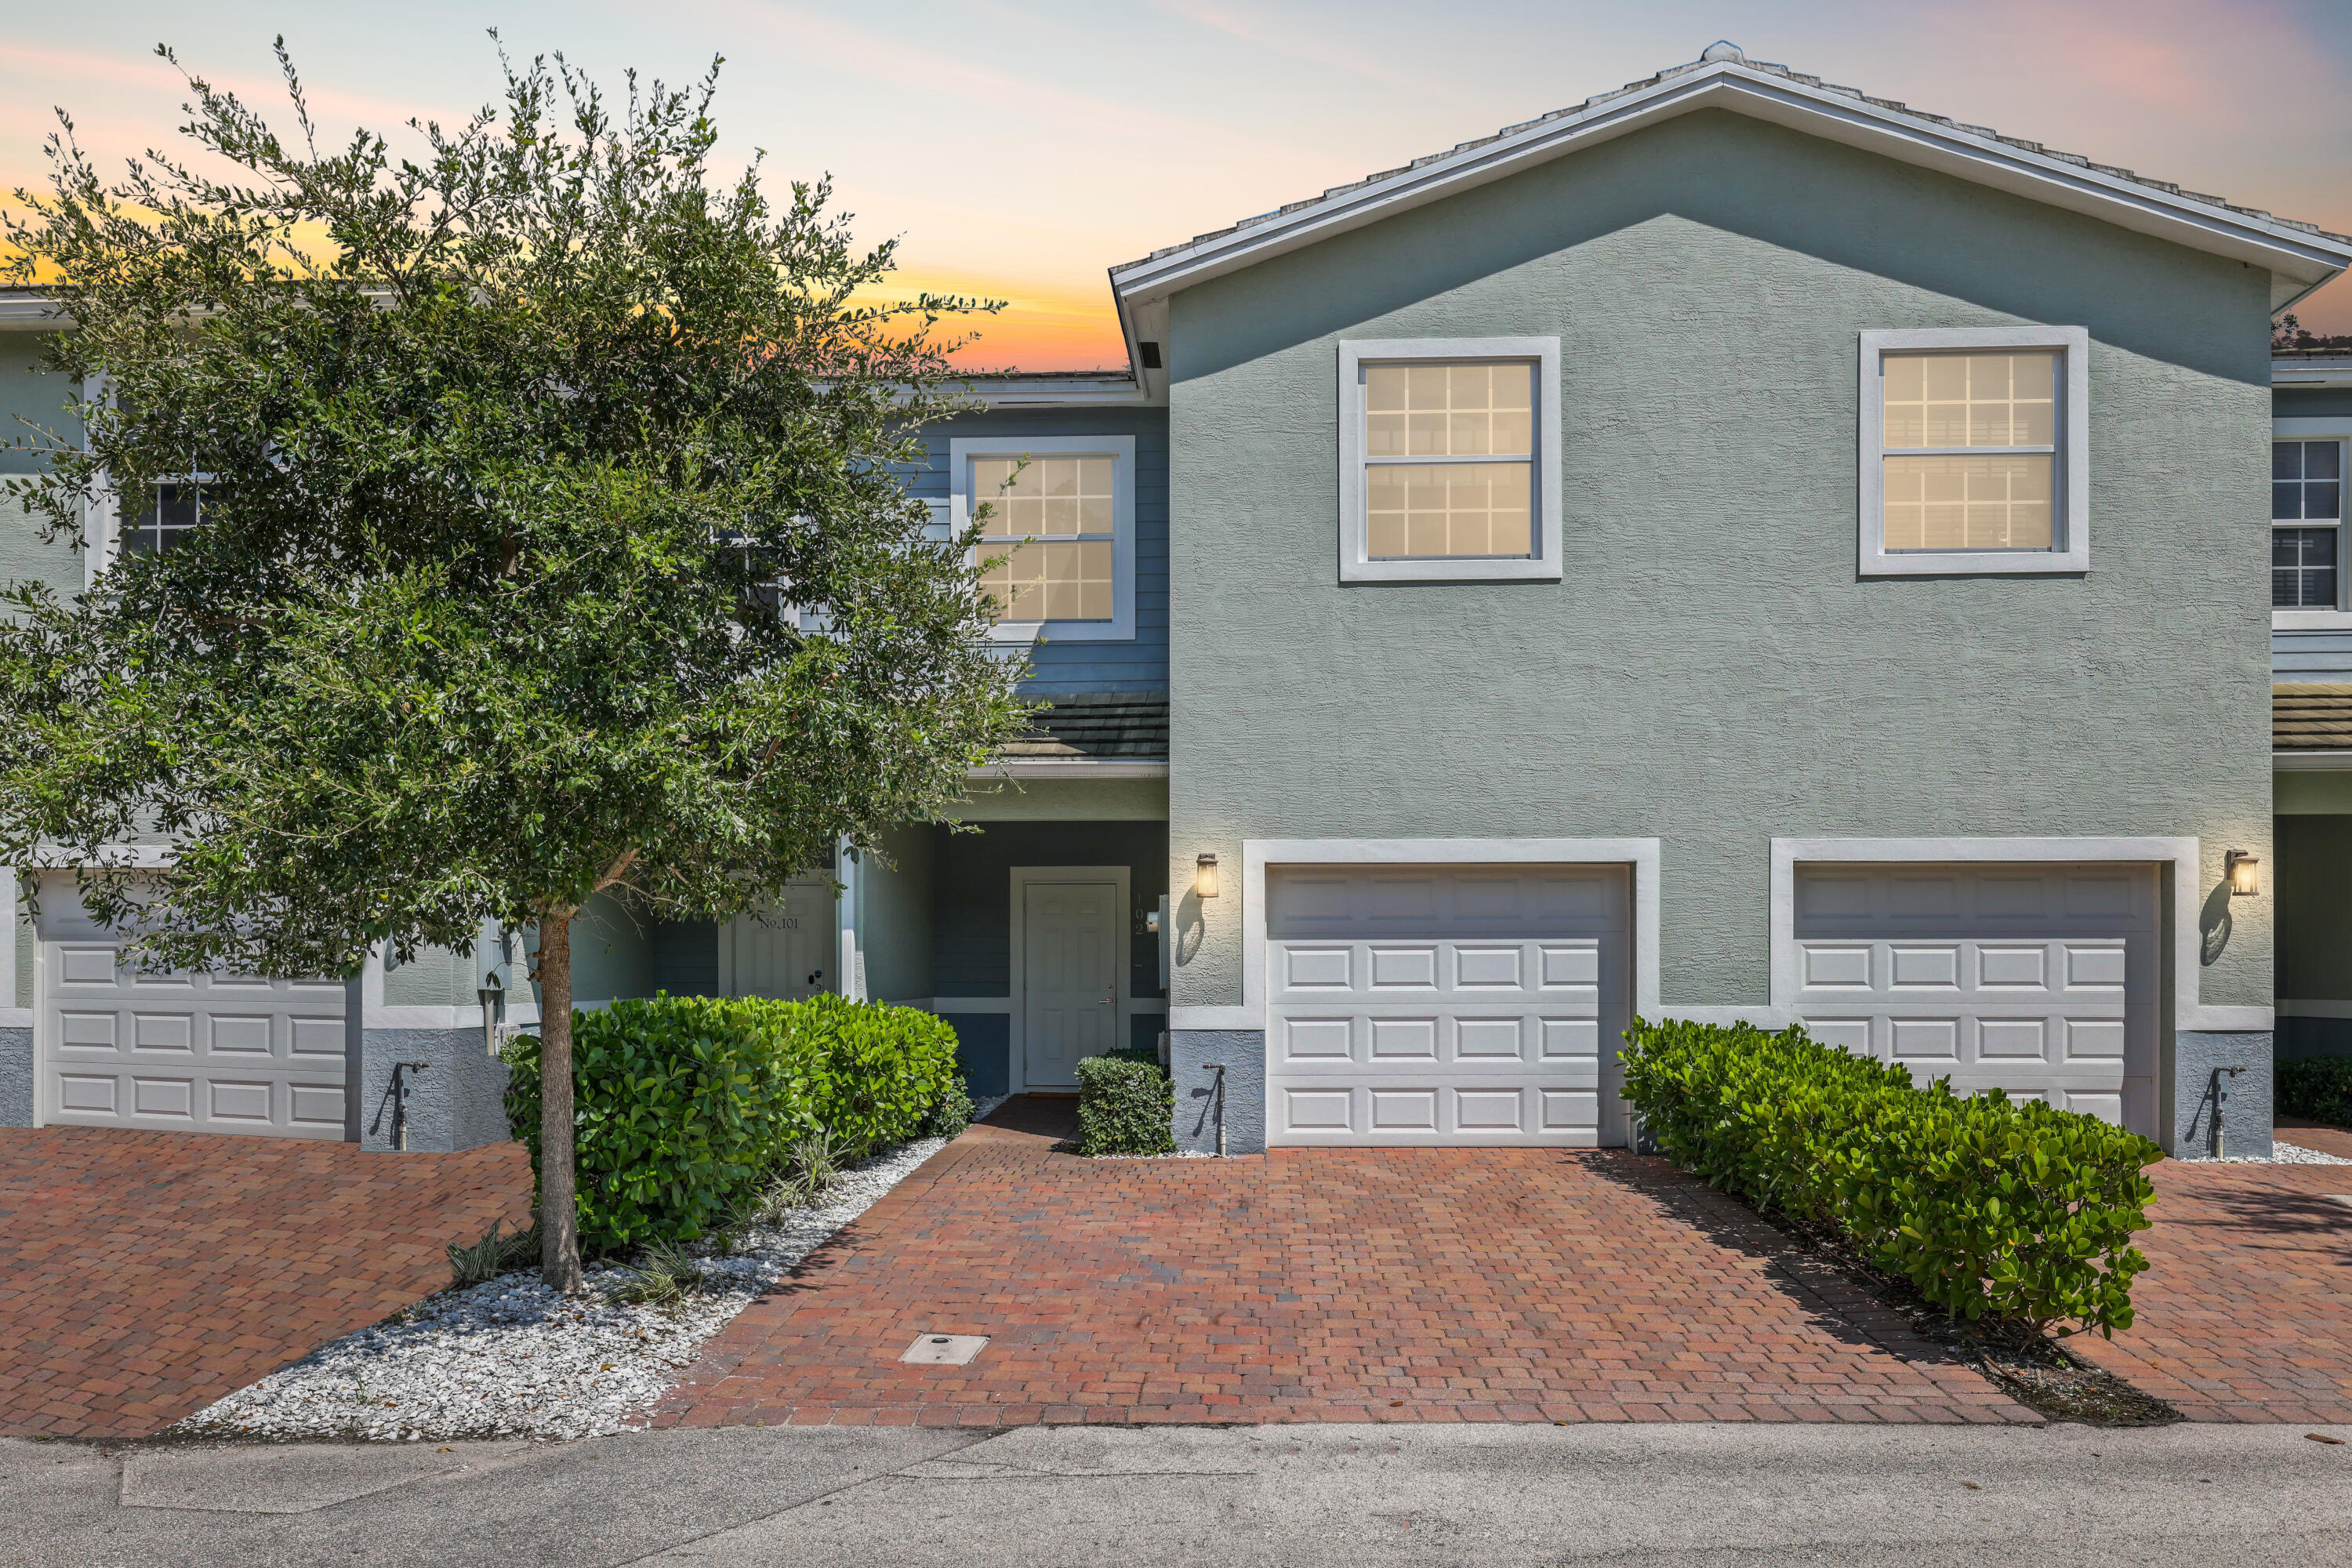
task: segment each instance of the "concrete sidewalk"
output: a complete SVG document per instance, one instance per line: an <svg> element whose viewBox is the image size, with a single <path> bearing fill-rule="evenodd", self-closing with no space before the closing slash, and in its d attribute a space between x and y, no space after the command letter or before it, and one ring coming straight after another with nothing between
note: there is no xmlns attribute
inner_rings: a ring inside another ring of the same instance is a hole
<svg viewBox="0 0 2352 1568"><path fill-rule="evenodd" d="M2199 1564L2241 1560L2304 1565L2352 1563L2352 1447L2312 1443L2298 1427L2184 1425L2149 1430L1714 1426L1431 1426L1020 1429L824 1428L668 1429L579 1444L102 1449L58 1442L0 1441L0 1565L415 1564L526 1568L538 1564L1185 1564L1675 1563Z"/></svg>

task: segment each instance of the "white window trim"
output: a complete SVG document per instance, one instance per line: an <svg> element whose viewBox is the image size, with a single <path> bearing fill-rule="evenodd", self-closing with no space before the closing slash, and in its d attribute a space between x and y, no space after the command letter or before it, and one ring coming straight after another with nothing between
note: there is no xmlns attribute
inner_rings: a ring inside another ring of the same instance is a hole
<svg viewBox="0 0 2352 1568"><path fill-rule="evenodd" d="M2339 517L2337 550L2338 608L2332 610L2297 609L2271 611L2273 630L2352 630L2352 611L2346 608L2347 588L2352 588L2352 563L2345 559L2346 546L2352 537L2347 531L2352 521ZM2352 465L2352 416L2281 417L2273 421L2273 440L2307 440L2334 438L2346 443L2346 461ZM2346 476L2344 500L2352 500L2352 475ZM2346 503L2339 500L2339 512Z"/></svg>
<svg viewBox="0 0 2352 1568"><path fill-rule="evenodd" d="M84 593L91 591L105 570L112 564L119 551L119 508L110 475L101 474L99 487L83 507L82 565ZM114 378L104 374L89 378L81 384L85 402L110 401L114 392Z"/></svg>
<svg viewBox="0 0 2352 1568"><path fill-rule="evenodd" d="M950 525L957 532L969 526L973 510L994 498L971 494L971 468L975 458L1094 457L1113 458L1113 616L1108 621L1035 619L998 621L991 639L999 644L1031 644L1042 637L1055 641L1132 640L1136 634L1135 438L1134 435L1087 437L977 437L950 438Z"/></svg>
<svg viewBox="0 0 2352 1568"><path fill-rule="evenodd" d="M2172 879L2166 918L2171 929L2158 937L2169 942L2174 1029L2200 1031L2265 1031L2273 1028L2274 1011L2270 1006L2206 1005L2200 998L2201 959L2198 911L2226 874L2218 852L2209 867L2196 837L2074 837L1780 838L1771 840L1770 903L1772 1014L1783 1023L1793 1017L1801 984L1795 930L1795 879L1799 865L1825 863L1898 863L1928 864L2073 862L2153 863Z"/></svg>
<svg viewBox="0 0 2352 1568"><path fill-rule="evenodd" d="M1063 882L1109 882L1116 885L1115 955L1116 996L1115 1048L1127 1047L1133 1039L1132 1017L1138 1011L1164 1012L1166 1004L1154 1001L1139 1009L1131 993L1130 869L1124 866L1014 866L1010 868L1009 1016L1009 1093L1027 1092L1025 892L1030 885Z"/></svg>
<svg viewBox="0 0 2352 1568"><path fill-rule="evenodd" d="M2039 574L2078 573L2088 571L2088 335L2085 327L2043 327L1863 331L1859 335L1859 575L1869 576ZM1881 383L1883 356L1888 352L1991 350L2045 349L2062 351L2064 372L2056 482L2059 491L2053 510L2054 548L2048 551L1888 551L1884 542L1884 407Z"/></svg>
<svg viewBox="0 0 2352 1568"><path fill-rule="evenodd" d="M1341 341L1339 344L1339 576L1341 582L1423 583L1534 580L1557 581L1561 578L1561 520L1559 339L1549 337ZM1366 550L1362 368L1369 363L1482 360L1533 361L1538 368L1533 400L1534 448L1531 496L1535 508L1535 555L1525 559L1370 559Z"/></svg>
<svg viewBox="0 0 2352 1568"><path fill-rule="evenodd" d="M1240 900L1244 1003L1237 1006L1172 1006L1168 1010L1171 1030L1263 1030L1267 1025L1265 872L1270 866L1329 865L1624 865L1630 868L1632 887L1633 994L1630 1011L1634 1016L1659 1017L1660 840L1655 837L1597 838L1438 838L1244 840Z"/></svg>

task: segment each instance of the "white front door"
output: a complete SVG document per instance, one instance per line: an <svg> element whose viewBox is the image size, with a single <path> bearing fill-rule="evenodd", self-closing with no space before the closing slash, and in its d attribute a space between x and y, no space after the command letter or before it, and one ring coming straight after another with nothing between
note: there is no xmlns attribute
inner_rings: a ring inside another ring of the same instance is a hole
<svg viewBox="0 0 2352 1568"><path fill-rule="evenodd" d="M833 884L829 879L812 878L790 883L783 900L762 917L741 917L720 928L720 990L723 994L798 1000L819 993L840 991Z"/></svg>
<svg viewBox="0 0 2352 1568"><path fill-rule="evenodd" d="M1627 1020L1630 952L1628 877L1622 866L1319 866L1269 868L1267 879L1267 1142L1272 1144L1590 1146L1624 1142L1618 1054Z"/></svg>
<svg viewBox="0 0 2352 1568"><path fill-rule="evenodd" d="M345 1131L345 986L339 982L280 980L224 973L147 973L123 966L112 942L55 941L44 944L41 1028L45 1046L42 1120L51 1123L341 1140Z"/></svg>
<svg viewBox="0 0 2352 1568"><path fill-rule="evenodd" d="M1023 887L1023 1042L1026 1086L1032 1089L1076 1089L1077 1062L1119 1045L1118 968L1122 926L1119 890L1116 883L1089 881L1063 883L1031 880Z"/></svg>
<svg viewBox="0 0 2352 1568"><path fill-rule="evenodd" d="M2160 981L2158 894L2155 868L2131 864L1875 865L1840 863L1800 867L1796 882L1795 928L1799 1017L1816 1039L1907 1068L1916 1083L1947 1077L1963 1096L1991 1088L2097 1116L2148 1136L2156 1135Z"/></svg>

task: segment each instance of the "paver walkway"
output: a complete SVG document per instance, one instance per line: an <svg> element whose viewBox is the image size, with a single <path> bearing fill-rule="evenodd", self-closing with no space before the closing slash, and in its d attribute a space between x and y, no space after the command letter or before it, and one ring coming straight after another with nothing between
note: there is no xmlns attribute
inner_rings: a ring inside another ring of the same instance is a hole
<svg viewBox="0 0 2352 1568"><path fill-rule="evenodd" d="M2155 1225L2137 1243L2152 1266L2134 1285L2135 1325L2110 1342L2087 1335L2070 1342L2081 1353L2197 1420L2352 1424L2352 1166L2165 1163L2150 1170L2159 1194L2149 1214ZM2299 1126L2283 1130L2291 1142L2352 1156L2352 1137Z"/></svg>
<svg viewBox="0 0 2352 1568"><path fill-rule="evenodd" d="M1015 1100L940 1153L718 1338L663 1410L663 1423L1004 1425L1046 1421L1532 1420L2033 1421L2033 1415L1799 1256L1745 1210L1653 1159L1547 1150L1299 1150L1232 1160L1087 1161L1052 1148L1069 1127L1069 1102ZM990 1335L970 1366L904 1366L897 1358L922 1333Z"/></svg>
<svg viewBox="0 0 2352 1568"><path fill-rule="evenodd" d="M330 1341L383 1318L448 1283L446 1243L476 1241L494 1220L527 1214L532 1181L521 1144L500 1144L460 1154L375 1154L341 1143L62 1127L0 1131L0 1435L124 1439L151 1434Z"/></svg>

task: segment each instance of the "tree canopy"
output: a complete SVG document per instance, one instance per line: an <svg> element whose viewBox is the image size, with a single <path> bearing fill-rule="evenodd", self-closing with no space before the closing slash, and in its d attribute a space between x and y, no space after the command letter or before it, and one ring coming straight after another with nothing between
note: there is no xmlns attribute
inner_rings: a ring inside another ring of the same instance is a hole
<svg viewBox="0 0 2352 1568"><path fill-rule="evenodd" d="M296 974L352 973L375 944L403 959L425 943L470 948L484 922L541 929L548 1062L570 1017L565 921L599 890L655 917L723 919L766 905L790 877L894 824L933 817L1018 721L1014 666L992 650L972 533L948 540L904 485L927 423L956 409L941 321L985 305L931 294L880 302L895 245L859 247L821 180L771 201L757 161L724 185L710 179L718 69L687 90L629 80L617 104L559 57L505 66L505 100L455 128L412 121L413 156L368 131L323 152L283 42L278 48L298 134L283 138L237 98L190 75L186 159L152 153L109 184L65 127L50 140L54 186L13 229L16 279L48 285L72 328L49 341L47 368L80 384L85 440L35 438L48 464L7 486L55 537L81 537L86 512L113 513L122 546L83 596L16 584L0 633L0 858L83 868L85 902L159 963ZM132 840L167 847L163 865L137 878L105 875Z"/></svg>

